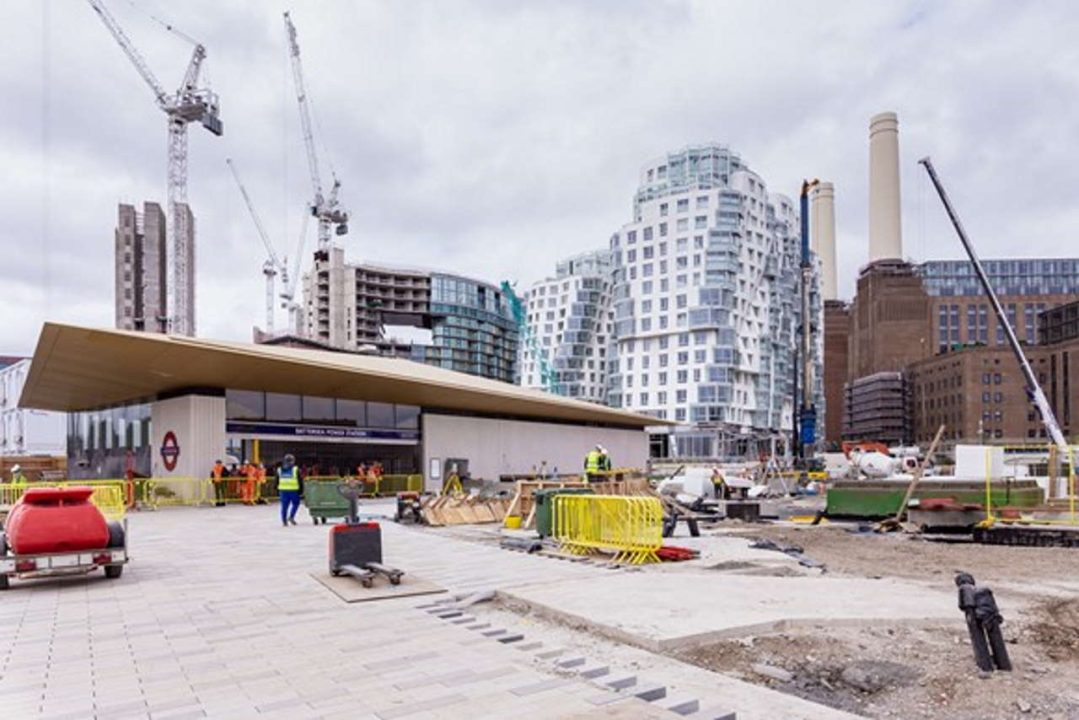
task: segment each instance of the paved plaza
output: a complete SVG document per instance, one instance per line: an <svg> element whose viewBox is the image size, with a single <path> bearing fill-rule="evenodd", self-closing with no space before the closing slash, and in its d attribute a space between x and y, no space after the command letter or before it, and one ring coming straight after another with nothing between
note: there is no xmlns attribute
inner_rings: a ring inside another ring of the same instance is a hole
<svg viewBox="0 0 1079 720"><path fill-rule="evenodd" d="M0 706L3 718L160 718L235 717L392 719L467 718L655 717L822 718L850 717L836 711L653 655L653 677L578 653L572 642L553 643L541 627L486 619L481 605L457 607L453 598L538 584L548 587L626 573L642 573L515 553L447 531L383 524L386 562L447 589L447 593L347 604L311 575L325 572L327 527L312 525L303 510L299 527L281 528L273 506L161 510L128 515L132 561L119 581L100 576L16 582L0 598ZM630 606L633 598L611 596L609 602ZM389 511L388 503L365 507L370 512Z"/></svg>

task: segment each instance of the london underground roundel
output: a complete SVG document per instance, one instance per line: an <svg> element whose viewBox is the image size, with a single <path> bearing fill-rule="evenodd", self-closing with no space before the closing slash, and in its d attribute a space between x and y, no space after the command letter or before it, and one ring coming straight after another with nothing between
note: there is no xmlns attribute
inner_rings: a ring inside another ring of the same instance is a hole
<svg viewBox="0 0 1079 720"><path fill-rule="evenodd" d="M180 447L176 435L172 430L165 433L160 451L161 457L166 470L170 472L174 470L177 464L180 453Z"/></svg>

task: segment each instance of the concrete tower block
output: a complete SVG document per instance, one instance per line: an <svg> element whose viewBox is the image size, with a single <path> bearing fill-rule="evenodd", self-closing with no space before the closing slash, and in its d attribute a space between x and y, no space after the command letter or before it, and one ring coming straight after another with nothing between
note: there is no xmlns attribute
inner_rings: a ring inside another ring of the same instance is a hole
<svg viewBox="0 0 1079 720"><path fill-rule="evenodd" d="M823 300L838 300L836 253L834 194L834 185L830 182L821 182L814 190L811 196L810 216L811 226L810 230L811 248L821 260L821 274L820 285Z"/></svg>
<svg viewBox="0 0 1079 720"><path fill-rule="evenodd" d="M869 212L869 262L886 259L902 260L900 202L900 183L898 153L898 121L895 112L883 112L872 117L870 123Z"/></svg>

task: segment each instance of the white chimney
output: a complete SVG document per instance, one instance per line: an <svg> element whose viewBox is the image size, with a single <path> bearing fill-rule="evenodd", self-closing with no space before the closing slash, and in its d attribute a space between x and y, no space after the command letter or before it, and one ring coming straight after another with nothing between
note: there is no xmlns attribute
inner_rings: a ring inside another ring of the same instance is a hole
<svg viewBox="0 0 1079 720"><path fill-rule="evenodd" d="M811 195L810 218L810 230L811 248L821 261L821 269L820 286L822 297L825 301L838 299L836 259L834 193L834 187L832 182L820 182Z"/></svg>
<svg viewBox="0 0 1079 720"><path fill-rule="evenodd" d="M900 188L898 150L898 121L895 112L883 112L872 117L870 123L869 217L869 262L885 259L902 259L901 221L900 216Z"/></svg>

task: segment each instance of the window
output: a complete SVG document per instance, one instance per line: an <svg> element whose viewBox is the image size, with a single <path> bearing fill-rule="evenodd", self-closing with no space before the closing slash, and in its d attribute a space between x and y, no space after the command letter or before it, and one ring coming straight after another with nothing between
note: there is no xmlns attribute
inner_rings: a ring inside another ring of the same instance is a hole
<svg viewBox="0 0 1079 720"><path fill-rule="evenodd" d="M687 399L687 391L683 389L678 389L680 390L676 390L676 403L685 403Z"/></svg>
<svg viewBox="0 0 1079 720"><path fill-rule="evenodd" d="M354 400L338 399L336 402L336 422L352 426L362 427L366 426L366 402Z"/></svg>
<svg viewBox="0 0 1079 720"><path fill-rule="evenodd" d="M401 429L418 429L419 425L420 408L416 406L406 405L395 405L396 428Z"/></svg>
<svg viewBox="0 0 1079 720"><path fill-rule="evenodd" d="M632 244L636 243L637 235L636 231L628 231L626 234L626 240L627 244Z"/></svg>
<svg viewBox="0 0 1079 720"><path fill-rule="evenodd" d="M659 367L668 367L668 362L669 356L665 353L660 355L659 356ZM661 347L664 348L666 347L666 343L661 343ZM664 338L661 338L661 341L666 340L665 336Z"/></svg>
<svg viewBox="0 0 1079 720"><path fill-rule="evenodd" d="M679 352L677 355L677 365L684 365L688 364L689 354L688 352Z"/></svg>
<svg viewBox="0 0 1079 720"><path fill-rule="evenodd" d="M394 428L396 423L395 419L394 406L388 403L383 403L369 402L367 405L367 424L369 427L386 428Z"/></svg>
<svg viewBox="0 0 1079 720"><path fill-rule="evenodd" d="M694 227L697 229L705 229L707 226L707 216L702 215L694 217Z"/></svg>
<svg viewBox="0 0 1079 720"><path fill-rule="evenodd" d="M686 199L679 199L677 202L677 212L687 212L689 209L689 202L688 198Z"/></svg>
<svg viewBox="0 0 1079 720"><path fill-rule="evenodd" d="M654 255L654 248L651 246L645 246L642 251L642 255L644 259L652 259Z"/></svg>
<svg viewBox="0 0 1079 720"><path fill-rule="evenodd" d="M639 396L640 405L644 406L649 404L649 394L646 392L642 392Z"/></svg>
<svg viewBox="0 0 1079 720"><path fill-rule="evenodd" d="M303 421L308 422L324 423L333 422L336 420L334 399L330 398L310 396L302 396L302 407Z"/></svg>
<svg viewBox="0 0 1079 720"><path fill-rule="evenodd" d="M668 203L662 203L659 207L660 216L665 217L668 215L669 206Z"/></svg>
<svg viewBox="0 0 1079 720"><path fill-rule="evenodd" d="M709 200L708 196L700 196L696 198L696 209L704 209L708 208Z"/></svg>
<svg viewBox="0 0 1079 720"><path fill-rule="evenodd" d="M266 420L280 422L298 422L302 420L301 395L270 393L265 393Z"/></svg>
<svg viewBox="0 0 1079 720"><path fill-rule="evenodd" d="M632 263L636 261L636 249L629 249L626 254L626 259L627 263Z"/></svg>
<svg viewBox="0 0 1079 720"><path fill-rule="evenodd" d="M653 239L653 230L651 226L643 228L643 241L649 241Z"/></svg>
<svg viewBox="0 0 1079 720"><path fill-rule="evenodd" d="M676 381L679 384L685 384L688 380L688 370L677 370Z"/></svg>
<svg viewBox="0 0 1079 720"><path fill-rule="evenodd" d="M665 237L668 233L668 228L667 223L659 223L659 233L660 237Z"/></svg>

